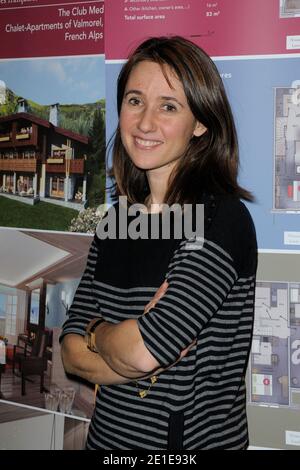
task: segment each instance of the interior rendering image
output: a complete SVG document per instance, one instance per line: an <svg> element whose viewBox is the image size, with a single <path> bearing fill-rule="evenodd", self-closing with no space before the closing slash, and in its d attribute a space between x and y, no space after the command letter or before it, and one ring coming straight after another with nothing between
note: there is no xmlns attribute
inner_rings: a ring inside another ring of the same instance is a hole
<svg viewBox="0 0 300 470"><path fill-rule="evenodd" d="M88 249L91 242L91 236L85 235L23 231L8 229L0 229L0 254L1 258L0 275L0 399L4 402L10 402L37 409L61 413L85 420L90 420L94 401L94 387L65 374L60 355L59 338L62 326L68 315L68 310L85 266ZM7 418L7 410L0 405L0 423Z"/></svg>

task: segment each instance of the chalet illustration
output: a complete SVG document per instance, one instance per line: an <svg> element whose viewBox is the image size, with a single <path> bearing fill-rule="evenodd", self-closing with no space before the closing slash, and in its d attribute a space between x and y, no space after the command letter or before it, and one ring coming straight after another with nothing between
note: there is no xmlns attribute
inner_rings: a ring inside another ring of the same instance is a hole
<svg viewBox="0 0 300 470"><path fill-rule="evenodd" d="M85 165L88 142L88 137L78 134L66 129L59 127L59 105L55 104L50 106L49 120L42 119L28 112L26 99L18 99L18 113L0 117L0 195L19 198L32 203L42 200L50 202L60 201L67 206L82 206L86 200L86 182Z"/></svg>

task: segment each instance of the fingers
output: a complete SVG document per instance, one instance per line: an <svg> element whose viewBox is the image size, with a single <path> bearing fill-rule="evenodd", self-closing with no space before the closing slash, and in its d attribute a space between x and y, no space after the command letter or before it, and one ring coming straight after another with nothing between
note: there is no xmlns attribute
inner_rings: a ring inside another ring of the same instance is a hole
<svg viewBox="0 0 300 470"><path fill-rule="evenodd" d="M182 351L180 355L180 359L186 356L191 348L196 344L196 338L189 346Z"/></svg>
<svg viewBox="0 0 300 470"><path fill-rule="evenodd" d="M164 281L162 285L159 288L155 294L152 300L153 301L157 302L165 293L168 287L168 282L166 281Z"/></svg>
<svg viewBox="0 0 300 470"><path fill-rule="evenodd" d="M144 310L144 314L148 313L150 309L154 307L155 303L152 301L151 301L145 306Z"/></svg>
<svg viewBox="0 0 300 470"><path fill-rule="evenodd" d="M168 287L168 282L166 281L164 281L160 287L159 287L154 296L150 301L145 307L144 310L144 314L148 313L150 309L154 307L158 301L162 298L166 291Z"/></svg>

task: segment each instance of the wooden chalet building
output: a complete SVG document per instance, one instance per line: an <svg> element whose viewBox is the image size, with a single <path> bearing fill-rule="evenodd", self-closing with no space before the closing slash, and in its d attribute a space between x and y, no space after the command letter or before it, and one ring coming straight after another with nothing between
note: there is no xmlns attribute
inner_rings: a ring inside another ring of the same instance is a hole
<svg viewBox="0 0 300 470"><path fill-rule="evenodd" d="M49 121L40 118L26 112L26 101L20 99L17 113L0 118L0 193L31 197L35 200L46 198L53 198L68 201L86 202L86 183L85 164L88 142L88 138L58 126L58 104L52 105L50 111Z"/></svg>

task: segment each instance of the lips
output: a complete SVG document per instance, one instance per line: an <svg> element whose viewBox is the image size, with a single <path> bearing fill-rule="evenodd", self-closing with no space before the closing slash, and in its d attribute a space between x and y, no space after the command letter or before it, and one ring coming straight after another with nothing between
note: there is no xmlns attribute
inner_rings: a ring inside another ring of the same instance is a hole
<svg viewBox="0 0 300 470"><path fill-rule="evenodd" d="M158 146L162 144L162 141L154 140L148 140L136 137L134 138L135 144L136 146L142 149L151 149Z"/></svg>

